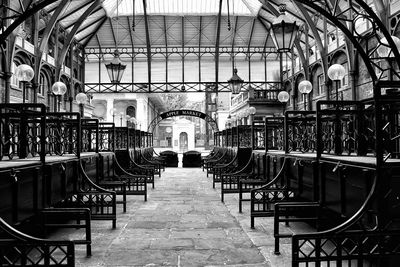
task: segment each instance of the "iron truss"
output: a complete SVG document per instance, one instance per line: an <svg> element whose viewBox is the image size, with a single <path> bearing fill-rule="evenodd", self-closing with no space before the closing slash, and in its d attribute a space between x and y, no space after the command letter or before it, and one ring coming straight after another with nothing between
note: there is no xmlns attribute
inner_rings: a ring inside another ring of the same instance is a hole
<svg viewBox="0 0 400 267"><path fill-rule="evenodd" d="M85 83L85 93L172 93L195 92L210 92L212 89L212 92L232 92L227 82L174 82L154 82L150 83L121 83L117 84L107 83ZM280 88L279 82L244 82L242 89L247 90L250 86L255 90L271 90Z"/></svg>
<svg viewBox="0 0 400 267"><path fill-rule="evenodd" d="M150 49L151 56L159 54L166 56L172 54L180 54L182 55L195 54L199 55L210 54L214 55L216 52L216 47L154 47ZM274 54L279 55L275 48L258 46L247 47L239 46L234 48L228 47L219 47L219 53L234 54L260 54L258 53ZM85 52L85 56L94 55L100 58L106 55L114 55L115 47L104 47L102 48L88 48ZM136 47L132 48L128 47L119 47L120 56L128 55L129 57L133 57L139 54L143 54L147 55L147 51L146 47Z"/></svg>

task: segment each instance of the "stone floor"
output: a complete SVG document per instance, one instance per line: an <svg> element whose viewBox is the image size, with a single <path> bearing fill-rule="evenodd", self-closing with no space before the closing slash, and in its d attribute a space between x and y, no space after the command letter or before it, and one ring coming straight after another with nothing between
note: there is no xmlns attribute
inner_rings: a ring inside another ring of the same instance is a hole
<svg viewBox="0 0 400 267"><path fill-rule="evenodd" d="M138 196L129 196L128 209L126 213L122 213L122 207L118 211L117 229L112 229L110 221L92 221L92 257L86 257L85 245L76 245L76 266L231 266L290 266L290 250L289 239L283 239L281 243L281 255L277 256L273 254L273 237L272 218L256 218L256 229L250 229L249 205L245 204L244 213L238 214L237 195L228 195L224 204L220 200L219 187L212 189L212 180L198 168L167 168L160 178L156 179L155 189L149 189L148 202L143 202L143 198ZM57 233L53 238L83 238L83 232L73 229ZM292 231L292 228L282 226L283 231ZM305 231L305 226L296 227Z"/></svg>

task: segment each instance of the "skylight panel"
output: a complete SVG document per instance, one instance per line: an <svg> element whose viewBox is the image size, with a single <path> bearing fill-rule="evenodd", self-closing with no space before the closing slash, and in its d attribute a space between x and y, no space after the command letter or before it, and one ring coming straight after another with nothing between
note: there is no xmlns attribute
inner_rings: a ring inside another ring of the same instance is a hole
<svg viewBox="0 0 400 267"><path fill-rule="evenodd" d="M195 15L217 15L219 12L219 1L215 0L146 0L147 6L146 10L148 15L172 15L176 16ZM101 4L110 18L116 16L116 7L119 3L119 16L132 16L133 12L133 2L135 5L135 14L142 15L144 14L143 4L143 0L103 0L105 1ZM260 4L258 0L229 0L230 13L241 16L255 16L250 12L254 10L248 8ZM223 1L222 15L227 15L227 1ZM248 2L250 3L243 3Z"/></svg>

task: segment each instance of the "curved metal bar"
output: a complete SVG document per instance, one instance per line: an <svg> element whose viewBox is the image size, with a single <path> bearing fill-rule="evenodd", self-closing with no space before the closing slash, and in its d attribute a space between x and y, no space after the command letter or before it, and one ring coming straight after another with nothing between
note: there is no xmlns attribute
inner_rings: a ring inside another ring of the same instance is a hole
<svg viewBox="0 0 400 267"><path fill-rule="evenodd" d="M375 71L374 67L371 62L373 59L361 45L357 39L339 18L334 15L339 10L328 10L323 7L326 7L326 3L322 1L315 2L310 0L296 0L313 9L321 14L331 21L347 36L359 53L360 57L362 58L369 73L374 83L380 79L377 75ZM383 35L387 40L389 45L393 52L396 60L397 65L400 66L400 54L396 46L389 33L382 22L369 6L361 0L354 0L361 8L369 16L376 27L376 29L380 30ZM379 36L375 29L375 34L378 39ZM379 91L375 90L374 94L377 94ZM319 2L321 6L317 4ZM328 12L332 11L333 13ZM374 52L375 50L371 51Z"/></svg>
<svg viewBox="0 0 400 267"><path fill-rule="evenodd" d="M282 164L281 168L275 177L269 182L261 187L251 190L253 191L267 189L272 185L276 183L281 177L281 176L283 173L287 163L287 157L284 157L284 162Z"/></svg>
<svg viewBox="0 0 400 267"><path fill-rule="evenodd" d="M88 176L85 171L83 167L82 162L83 161L79 160L79 170L81 175L82 173L84 180L85 178L85 182L89 183L89 184L93 189L97 190L102 193L108 193L114 195L116 194L115 191L111 191L101 187L94 183Z"/></svg>
<svg viewBox="0 0 400 267"><path fill-rule="evenodd" d="M370 191L366 199L363 204L355 214L347 220L341 224L333 228L323 231L310 233L298 234L294 234L293 236L304 238L302 237L309 238L314 236L316 237L320 236L324 236L332 234L337 234L339 233L347 230L355 224L363 216L374 199L375 198L377 183L377 177L376 174Z"/></svg>
<svg viewBox="0 0 400 267"><path fill-rule="evenodd" d="M58 80L60 76L61 67L64 61L69 48L71 44L76 33L79 29L82 24L90 15L95 9L97 7L101 4L101 0L94 0L92 5L88 8L85 11L79 18L74 25L73 29L70 32L59 55L57 62L56 71L56 80Z"/></svg>
<svg viewBox="0 0 400 267"><path fill-rule="evenodd" d="M20 25L28 18L43 9L47 6L59 0L43 0L42 2L38 3L35 4L31 9L27 10L21 15L9 26L8 26L6 30L0 34L0 43L2 39L3 40L4 40L9 37L10 34Z"/></svg>

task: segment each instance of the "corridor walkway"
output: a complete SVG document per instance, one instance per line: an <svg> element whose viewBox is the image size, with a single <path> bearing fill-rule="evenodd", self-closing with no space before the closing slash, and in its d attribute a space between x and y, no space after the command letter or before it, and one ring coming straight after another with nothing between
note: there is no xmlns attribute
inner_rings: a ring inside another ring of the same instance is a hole
<svg viewBox="0 0 400 267"><path fill-rule="evenodd" d="M268 219L258 222L256 230L251 230L249 226L249 212L247 204L243 214L237 213L237 198L229 195L225 203L220 203L219 188L212 190L212 180L205 175L200 168L167 168L160 178L156 177L156 189L149 189L148 202L143 202L141 197L129 196L128 212L123 214L119 206L117 225L117 229L112 230L110 222L92 221L93 257L85 258L85 246L76 246L76 256L77 266L289 266L290 258L284 255L289 253L290 249L282 245L283 256L273 256L272 220ZM75 230L71 230L56 237L73 238L83 233Z"/></svg>

